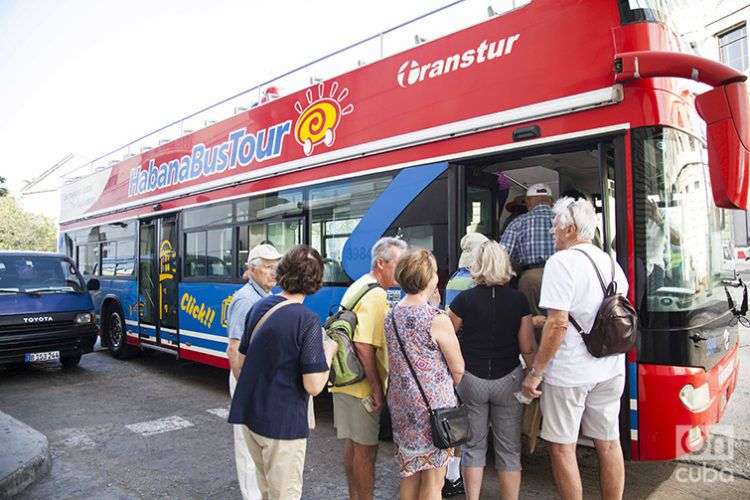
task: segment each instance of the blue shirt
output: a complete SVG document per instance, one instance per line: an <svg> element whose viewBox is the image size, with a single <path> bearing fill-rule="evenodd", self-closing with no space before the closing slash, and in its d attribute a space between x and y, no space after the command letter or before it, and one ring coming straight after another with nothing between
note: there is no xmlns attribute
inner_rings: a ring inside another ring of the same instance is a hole
<svg viewBox="0 0 750 500"><path fill-rule="evenodd" d="M239 352L246 356L236 387L229 414L229 423L245 425L255 433L273 439L299 439L308 437L308 394L303 387L302 374L324 372L328 369L323 348L322 330L317 315L301 304L291 304L275 311L255 334L251 334L255 325L264 314L275 305L287 299L282 296L272 295L258 301L248 315L247 328L239 346Z"/></svg>
<svg viewBox="0 0 750 500"><path fill-rule="evenodd" d="M446 306L450 306L452 302L459 293L475 286L470 270L466 267L460 267L449 279L446 285L445 292L445 302Z"/></svg>
<svg viewBox="0 0 750 500"><path fill-rule="evenodd" d="M519 216L510 223L501 237L500 242L505 248L512 260L520 266L543 265L554 253L554 245L553 236L550 232L554 215L550 206L546 205L538 205L530 211Z"/></svg>
<svg viewBox="0 0 750 500"><path fill-rule="evenodd" d="M235 292L227 311L228 323L227 329L228 337L231 339L241 340L243 334L245 330L245 325L248 314L255 303L269 294L261 287L251 279L245 285Z"/></svg>

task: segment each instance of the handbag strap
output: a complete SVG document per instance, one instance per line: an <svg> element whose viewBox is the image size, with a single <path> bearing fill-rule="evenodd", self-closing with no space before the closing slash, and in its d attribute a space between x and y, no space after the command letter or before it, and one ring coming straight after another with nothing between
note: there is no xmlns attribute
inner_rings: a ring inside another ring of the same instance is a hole
<svg viewBox="0 0 750 500"><path fill-rule="evenodd" d="M605 286L603 278L596 264L591 256L586 252L579 248L573 248L573 250L577 251L586 256L586 257L592 265L594 269L604 295L606 297L609 291L615 293L617 288L617 284L615 280L615 265L614 258L610 255L609 255L611 262L611 271L612 279L609 286ZM573 318L572 314L569 314L569 318L574 327L580 335L584 335L588 332L585 332L577 321Z"/></svg>
<svg viewBox="0 0 750 500"><path fill-rule="evenodd" d="M250 340L251 342L255 334L273 313L282 308L293 303L295 303L286 299L281 302L275 305L263 314L259 320L256 323L250 335Z"/></svg>
<svg viewBox="0 0 750 500"><path fill-rule="evenodd" d="M394 330L395 335L401 351L405 359L411 373L414 378L420 393L430 413L432 410L427 397L420 383L417 375L407 354L399 334L395 319L395 313L396 307L394 307L391 314L391 319Z"/></svg>

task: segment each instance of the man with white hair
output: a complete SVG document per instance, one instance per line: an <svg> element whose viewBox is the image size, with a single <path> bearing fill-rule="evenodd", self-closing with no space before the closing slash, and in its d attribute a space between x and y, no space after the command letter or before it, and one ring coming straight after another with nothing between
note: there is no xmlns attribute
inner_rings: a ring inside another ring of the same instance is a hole
<svg viewBox="0 0 750 500"><path fill-rule="evenodd" d="M518 289L527 297L533 316L541 314L538 304L544 266L546 261L555 252L550 232L553 217L551 206L553 201L551 188L543 183L537 183L532 185L527 189L525 201L528 212L517 217L507 227L501 237L500 242L505 248L514 264L519 275Z"/></svg>
<svg viewBox="0 0 750 500"><path fill-rule="evenodd" d="M365 379L352 385L330 388L333 398L334 426L337 432L337 438L344 440L344 465L348 484L349 498L355 500L369 500L373 498L375 475L375 464L379 441L380 412L383 407L388 377L388 363L384 324L388 308L386 289L397 285L394 275L396 265L407 246L404 241L396 238L384 237L377 241L371 251L371 271L358 279L348 288L341 300L341 304L349 304L353 297L360 296L363 290L373 285L379 285L366 292L352 310L357 315L357 326L353 335L356 351L365 373Z"/></svg>
<svg viewBox="0 0 750 500"><path fill-rule="evenodd" d="M546 262L539 306L547 309L548 316L543 328L541 343L528 374L522 384L523 393L529 397L539 397L543 418L541 437L551 443L550 454L555 482L562 499L582 499L582 485L576 457L576 444L580 433L594 440L600 464L599 468L601 497L605 499L622 499L624 488L624 461L619 439L619 421L620 399L624 388L625 354L595 358L588 351L581 335L568 319L575 319L584 332L590 332L604 296L594 266L598 269L605 282L615 280L618 293L627 295L628 284L623 270L612 258L592 243L597 227L596 211L589 201L565 197L555 202L553 226L554 244L558 251Z"/></svg>
<svg viewBox="0 0 750 500"><path fill-rule="evenodd" d="M229 380L230 396L233 395L242 366L239 356L239 345L245 330L246 319L253 305L262 298L267 296L276 283L276 268L282 256L271 244L260 244L251 249L247 256L246 270L243 275L248 281L245 285L235 292L227 311L228 325L227 329L228 339L227 355L230 366ZM245 441L242 436L239 426L234 425L234 443L237 472L241 493L244 499L260 499L261 495L257 485L254 465Z"/></svg>

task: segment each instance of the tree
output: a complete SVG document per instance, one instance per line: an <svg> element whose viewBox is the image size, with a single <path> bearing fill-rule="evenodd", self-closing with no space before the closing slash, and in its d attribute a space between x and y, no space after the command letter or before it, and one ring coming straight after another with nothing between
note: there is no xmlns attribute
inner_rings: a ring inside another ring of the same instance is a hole
<svg viewBox="0 0 750 500"><path fill-rule="evenodd" d="M55 251L57 246L56 241L57 232L55 223L51 218L30 213L24 210L13 196L1 196L0 201L0 250L20 250Z"/></svg>
<svg viewBox="0 0 750 500"><path fill-rule="evenodd" d="M6 178L1 176L0 177L0 197L4 197L8 195L8 190L6 186L5 187Z"/></svg>

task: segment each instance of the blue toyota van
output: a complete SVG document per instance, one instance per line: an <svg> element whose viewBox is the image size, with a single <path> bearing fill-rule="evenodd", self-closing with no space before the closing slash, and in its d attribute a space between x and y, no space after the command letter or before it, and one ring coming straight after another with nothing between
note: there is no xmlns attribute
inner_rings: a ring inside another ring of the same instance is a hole
<svg viewBox="0 0 750 500"><path fill-rule="evenodd" d="M39 361L59 360L65 369L78 365L83 353L92 352L98 332L95 321L94 309L89 290L99 289L99 280L92 279L85 283L73 262L66 255L40 252L10 252L0 251L0 365L29 363Z"/></svg>

